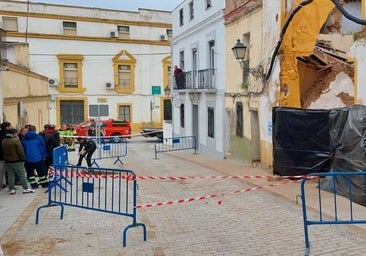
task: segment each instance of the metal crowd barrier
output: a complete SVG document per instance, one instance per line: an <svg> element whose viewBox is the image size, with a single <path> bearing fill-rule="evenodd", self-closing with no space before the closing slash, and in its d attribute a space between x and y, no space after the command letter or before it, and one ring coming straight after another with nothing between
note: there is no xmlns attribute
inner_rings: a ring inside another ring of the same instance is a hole
<svg viewBox="0 0 366 256"><path fill-rule="evenodd" d="M53 178L48 189L48 203L37 208L36 213L36 224L39 223L40 209L56 206L61 206L60 219L63 219L65 205L84 209L126 216L132 218L132 223L125 228L123 232L123 247L126 246L127 231L131 228L139 226L143 227L143 238L146 242L146 226L142 223L137 223L137 213L136 209L137 199L137 180L128 178L135 176L134 172L130 170L102 168L88 168L86 173L85 168L68 165L62 165L55 164L53 167Z"/></svg>
<svg viewBox="0 0 366 256"><path fill-rule="evenodd" d="M98 168L99 166L96 161L97 160L105 159L110 158L116 158L116 159L113 164L119 163L123 164L122 158L126 156L128 151L127 144L127 140L124 139L114 143L107 140L101 139L103 140L96 140L97 148L92 157L92 165L96 165Z"/></svg>
<svg viewBox="0 0 366 256"><path fill-rule="evenodd" d="M155 144L154 148L155 154L155 159L157 159L158 153L164 152L175 151L194 149L194 154L197 154L197 150L196 139L194 136L184 136L186 137L182 137L164 138L162 139L161 143Z"/></svg>
<svg viewBox="0 0 366 256"><path fill-rule="evenodd" d="M68 162L68 149L67 145L62 145L53 149L53 164L67 164Z"/></svg>
<svg viewBox="0 0 366 256"><path fill-rule="evenodd" d="M317 181L316 188L317 206L312 205L311 215L315 211L315 217L309 218L310 212L306 203L306 196L314 196L314 190L312 189L306 190L306 183L313 179L303 179L301 185L301 194L304 226L305 246L305 256L309 255L310 251L309 226L314 225L326 225L349 224L366 224L366 211L364 206L366 205L366 172L331 172L327 173L315 173L309 174L309 177L313 177Z"/></svg>
<svg viewBox="0 0 366 256"><path fill-rule="evenodd" d="M127 143L127 139L117 136L102 136L98 137L82 136L63 136L66 138L75 140L79 137L87 138L92 139L96 142L97 148L92 157L92 165L99 167L97 160L105 159L110 158L114 158L116 159L113 164L119 163L123 164L122 158L126 156L128 152ZM78 151L79 147L77 145L76 150ZM69 146L68 149L70 151Z"/></svg>

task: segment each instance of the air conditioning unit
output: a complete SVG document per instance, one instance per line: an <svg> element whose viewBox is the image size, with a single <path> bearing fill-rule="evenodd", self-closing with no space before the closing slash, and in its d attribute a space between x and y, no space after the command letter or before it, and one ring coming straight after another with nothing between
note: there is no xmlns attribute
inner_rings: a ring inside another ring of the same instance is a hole
<svg viewBox="0 0 366 256"><path fill-rule="evenodd" d="M57 84L59 84L57 79L48 79L48 82L50 87L55 87L59 85Z"/></svg>
<svg viewBox="0 0 366 256"><path fill-rule="evenodd" d="M160 39L161 41L165 41L166 39L166 35L160 35Z"/></svg>
<svg viewBox="0 0 366 256"><path fill-rule="evenodd" d="M109 90L114 90L114 88L110 82L107 82L105 85L106 89Z"/></svg>
<svg viewBox="0 0 366 256"><path fill-rule="evenodd" d="M110 37L113 38L117 38L118 36L118 31L111 31L110 33Z"/></svg>

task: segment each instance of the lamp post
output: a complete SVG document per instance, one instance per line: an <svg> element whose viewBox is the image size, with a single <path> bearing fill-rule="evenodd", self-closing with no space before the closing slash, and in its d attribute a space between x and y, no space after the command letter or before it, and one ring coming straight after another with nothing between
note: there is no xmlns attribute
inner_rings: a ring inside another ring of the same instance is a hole
<svg viewBox="0 0 366 256"><path fill-rule="evenodd" d="M245 56L247 47L242 43L241 43L240 39L237 39L237 43L235 45L232 49L233 53L235 57L240 63L240 64L243 69L243 63Z"/></svg>
<svg viewBox="0 0 366 256"><path fill-rule="evenodd" d="M164 92L166 96L170 96L171 90L170 85L169 87L169 83L164 89Z"/></svg>
<svg viewBox="0 0 366 256"><path fill-rule="evenodd" d="M254 68L249 68L249 60L245 60L247 46L244 45L240 40L241 39L237 39L237 41L235 45L232 49L233 53L235 57L238 61L239 62L243 72L243 76L242 83L247 85L248 81L248 74L250 74L256 79L262 79L262 83L263 82L264 76L263 70L263 66L259 64Z"/></svg>

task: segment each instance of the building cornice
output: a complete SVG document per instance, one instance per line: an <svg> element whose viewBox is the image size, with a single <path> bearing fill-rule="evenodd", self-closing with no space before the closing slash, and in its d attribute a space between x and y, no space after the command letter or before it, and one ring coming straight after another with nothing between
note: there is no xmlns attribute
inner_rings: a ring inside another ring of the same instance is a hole
<svg viewBox="0 0 366 256"><path fill-rule="evenodd" d="M170 41L151 40L131 39L125 39L101 37L79 36L60 35L52 34L27 33L29 34L18 32L11 32L9 31L5 33L7 37L31 38L48 39L62 40L83 41L102 42L111 43L115 43L138 44L155 45L164 46L170 46Z"/></svg>
<svg viewBox="0 0 366 256"><path fill-rule="evenodd" d="M256 12L260 11L263 7L263 6L262 2L256 2L253 4L249 5L245 5L245 4L236 8L228 13L224 15L225 21L225 25L226 25L251 15Z"/></svg>
<svg viewBox="0 0 366 256"><path fill-rule="evenodd" d="M168 28L172 28L172 24L166 23L152 22L138 21L134 21L114 19L110 19L90 17L86 17L66 15L52 14L47 13L23 12L18 11L0 10L0 15L12 16L25 17L39 18L48 19L65 20L74 21L79 21L95 23L117 24L133 26L145 26L149 27Z"/></svg>

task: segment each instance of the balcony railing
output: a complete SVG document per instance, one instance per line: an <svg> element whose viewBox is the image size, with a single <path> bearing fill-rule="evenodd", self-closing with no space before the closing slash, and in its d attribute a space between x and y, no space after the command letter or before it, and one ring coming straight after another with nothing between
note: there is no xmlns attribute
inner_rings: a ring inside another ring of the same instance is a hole
<svg viewBox="0 0 366 256"><path fill-rule="evenodd" d="M204 70L183 72L175 76L173 80L173 85L174 90L209 90L216 89L215 78L215 69L211 68L209 68Z"/></svg>

